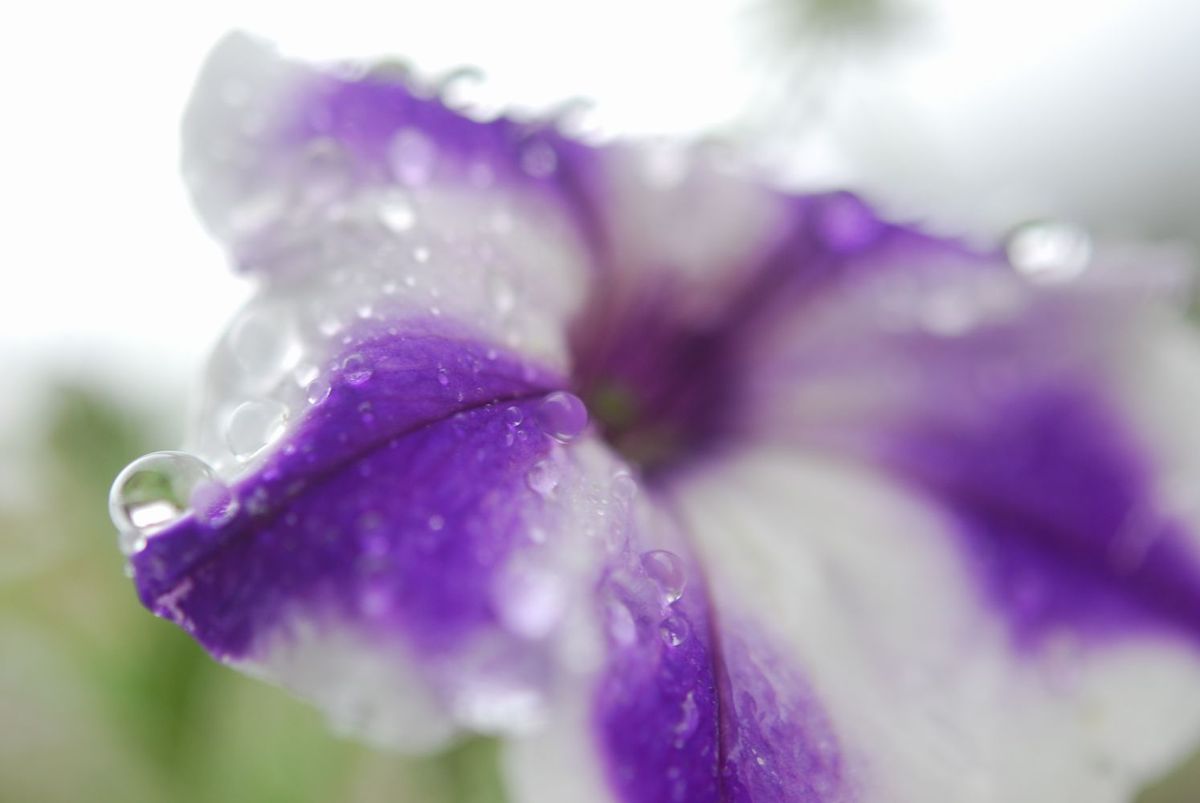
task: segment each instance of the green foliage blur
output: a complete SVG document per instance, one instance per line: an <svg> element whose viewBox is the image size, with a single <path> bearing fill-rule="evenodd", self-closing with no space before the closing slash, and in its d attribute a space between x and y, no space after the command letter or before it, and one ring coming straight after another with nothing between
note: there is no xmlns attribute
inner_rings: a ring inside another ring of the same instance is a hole
<svg viewBox="0 0 1200 803"><path fill-rule="evenodd" d="M33 446L18 502L0 495L0 800L4 803L78 803L85 801L168 803L504 803L494 743L476 739L433 759L418 760L374 752L332 735L320 715L284 692L214 662L181 631L142 609L126 576L106 508L110 482L126 463L145 452L179 444L167 421L146 410L129 409L92 390L67 383L47 392L39 421L31 421Z"/></svg>

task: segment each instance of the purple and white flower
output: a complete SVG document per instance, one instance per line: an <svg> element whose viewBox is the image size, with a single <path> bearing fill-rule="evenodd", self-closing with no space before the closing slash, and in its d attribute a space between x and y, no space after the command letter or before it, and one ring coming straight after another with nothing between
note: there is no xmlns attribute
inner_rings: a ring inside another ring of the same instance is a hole
<svg viewBox="0 0 1200 803"><path fill-rule="evenodd" d="M286 686L326 710L335 726L379 746L432 750L469 731L506 736L503 758L513 800L531 803L1121 801L1200 739L1200 523L1195 482L1200 473L1200 353L1180 311L1188 273L1156 252L1094 248L1065 229L1030 227L1004 249L977 249L884 220L851 194L789 195L747 175L704 147L579 143L545 122L473 118L394 70L309 69L238 35L219 45L205 69L185 120L185 173L201 217L257 291L214 350L189 451L143 457L117 478L112 503L142 602L187 630L216 658Z"/></svg>

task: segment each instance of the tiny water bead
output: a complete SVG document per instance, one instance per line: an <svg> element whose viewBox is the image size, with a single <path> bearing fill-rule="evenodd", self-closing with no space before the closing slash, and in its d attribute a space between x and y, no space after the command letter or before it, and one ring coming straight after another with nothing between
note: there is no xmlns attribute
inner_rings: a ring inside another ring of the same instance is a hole
<svg viewBox="0 0 1200 803"><path fill-rule="evenodd" d="M248 460L279 439L285 431L288 414L287 408L278 401L262 399L244 402L235 409L229 419L226 430L226 444L239 460Z"/></svg>
<svg viewBox="0 0 1200 803"><path fill-rule="evenodd" d="M317 405L323 402L331 394L331 387L328 381L318 376L306 385L306 399L310 405Z"/></svg>
<svg viewBox="0 0 1200 803"><path fill-rule="evenodd" d="M342 361L342 374L347 383L354 385L360 385L368 381L372 375L372 370L367 364L365 358L361 355L356 353L348 356Z"/></svg>
<svg viewBox="0 0 1200 803"><path fill-rule="evenodd" d="M686 572L683 559L674 553L667 550L653 550L642 554L641 563L647 574L657 585L665 600L669 604L676 602L681 597L686 585Z"/></svg>
<svg viewBox="0 0 1200 803"><path fill-rule="evenodd" d="M559 482L558 470L550 460L542 460L527 472L526 480L529 487L543 497L548 497L552 495L557 487Z"/></svg>
<svg viewBox="0 0 1200 803"><path fill-rule="evenodd" d="M670 647L677 647L686 641L690 635L690 626L685 618L677 616L669 616L660 623L659 632L664 643Z"/></svg>
<svg viewBox="0 0 1200 803"><path fill-rule="evenodd" d="M148 454L130 463L117 477L110 491L109 502L110 518L118 530L121 550L128 555L139 551L148 537L173 523L195 506L214 527L236 515L236 500L217 480L213 471L205 462L186 452L164 451Z"/></svg>
<svg viewBox="0 0 1200 803"><path fill-rule="evenodd" d="M1065 282L1078 277L1086 270L1091 260L1093 248L1091 238L1085 230L1069 224L1054 222L1034 222L1017 227L1009 236L1006 243L1006 252L1010 262L1016 270L1031 281L1049 284Z"/></svg>
<svg viewBox="0 0 1200 803"><path fill-rule="evenodd" d="M588 424L588 415L587 408L579 397L569 392L557 391L548 395L542 400L537 409L537 418L544 431L560 443L566 443L581 434Z"/></svg>

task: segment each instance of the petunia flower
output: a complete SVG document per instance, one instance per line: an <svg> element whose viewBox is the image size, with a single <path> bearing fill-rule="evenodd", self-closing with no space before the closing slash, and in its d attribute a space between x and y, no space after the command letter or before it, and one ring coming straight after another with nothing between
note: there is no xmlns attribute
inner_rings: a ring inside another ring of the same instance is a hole
<svg viewBox="0 0 1200 803"><path fill-rule="evenodd" d="M1168 254L1092 247L1069 229L1033 225L1003 248L975 248L885 220L851 193L787 194L702 146L580 143L543 120L476 119L397 69L309 68L235 35L211 55L185 118L184 171L201 217L257 291L212 353L189 450L143 457L118 477L111 502L142 602L186 630L217 659L287 687L326 711L336 727L376 745L432 751L467 733L500 734L511 798L535 803L1121 801L1200 739L1200 543L1197 533L1199 354L1180 309L1188 274Z"/></svg>

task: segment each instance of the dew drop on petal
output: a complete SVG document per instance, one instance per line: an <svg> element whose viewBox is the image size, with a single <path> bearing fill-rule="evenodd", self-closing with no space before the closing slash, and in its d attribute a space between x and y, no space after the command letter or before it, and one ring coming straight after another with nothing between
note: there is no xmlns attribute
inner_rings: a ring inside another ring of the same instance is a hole
<svg viewBox="0 0 1200 803"><path fill-rule="evenodd" d="M524 415L520 408L514 406L510 406L504 410L504 418L508 427L513 428L520 426L524 419Z"/></svg>
<svg viewBox="0 0 1200 803"><path fill-rule="evenodd" d="M402 129L394 135L388 146L388 157L393 173L401 183L410 186L422 186L428 182L434 171L437 157L436 146L426 135L415 129Z"/></svg>
<svg viewBox="0 0 1200 803"><path fill-rule="evenodd" d="M145 539L179 519L189 510L193 493L199 486L215 482L215 476L211 468L197 457L183 452L167 451L152 453L139 458L122 470L114 482L109 497L109 511L112 522L118 528L121 550L129 556L144 547Z"/></svg>
<svg viewBox="0 0 1200 803"><path fill-rule="evenodd" d="M547 395L541 402L537 410L537 418L544 431L559 442L566 443L581 434L589 421L586 407L580 398L565 391L557 391Z"/></svg>
<svg viewBox="0 0 1200 803"><path fill-rule="evenodd" d="M233 412L226 427L226 442L235 456L242 460L249 459L280 438L286 429L287 409L279 402L272 400L252 400L241 403Z"/></svg>
<svg viewBox="0 0 1200 803"><path fill-rule="evenodd" d="M622 470L614 474L612 480L612 494L619 501L627 504L633 500L637 495L639 490L637 482L632 475L628 471Z"/></svg>
<svg viewBox="0 0 1200 803"><path fill-rule="evenodd" d="M317 377L307 384L305 392L308 403L312 405L317 405L324 401L331 394L331 387L328 381L321 377Z"/></svg>
<svg viewBox="0 0 1200 803"><path fill-rule="evenodd" d="M673 603L681 597L686 585L686 573L683 560L676 554L667 550L653 550L643 553L641 560L642 565L650 578L655 582L667 603Z"/></svg>
<svg viewBox="0 0 1200 803"><path fill-rule="evenodd" d="M686 619L676 616L669 616L660 623L659 632L664 643L671 647L676 647L685 642L690 634L690 627Z"/></svg>
<svg viewBox="0 0 1200 803"><path fill-rule="evenodd" d="M252 309L235 321L230 333L230 346L237 361L248 375L258 377L275 377L286 371L298 360L301 353L300 345L290 321L282 314L266 309Z"/></svg>
<svg viewBox="0 0 1200 803"><path fill-rule="evenodd" d="M550 460L543 460L532 467L526 476L527 483L531 489L544 497L548 497L553 494L558 485L559 481L557 469Z"/></svg>
<svg viewBox="0 0 1200 803"><path fill-rule="evenodd" d="M1045 222L1035 222L1018 227L1008 237L1005 248L1010 262L1016 270L1031 281L1042 283L1056 283L1069 281L1081 275L1087 268L1091 260L1093 248L1091 238L1085 230L1065 223Z"/></svg>
<svg viewBox="0 0 1200 803"><path fill-rule="evenodd" d="M342 363L342 368L343 376L348 383L352 385L360 385L368 381L372 375L372 371L361 354L351 354L344 359Z"/></svg>
<svg viewBox="0 0 1200 803"><path fill-rule="evenodd" d="M430 516L427 522L429 529L433 531L441 531L445 525L445 520L443 516L436 514Z"/></svg>

